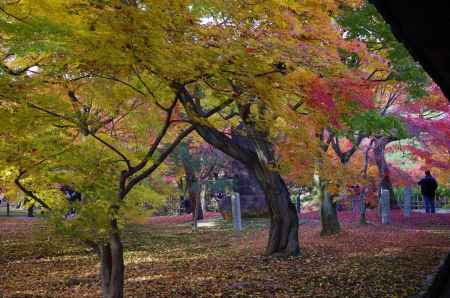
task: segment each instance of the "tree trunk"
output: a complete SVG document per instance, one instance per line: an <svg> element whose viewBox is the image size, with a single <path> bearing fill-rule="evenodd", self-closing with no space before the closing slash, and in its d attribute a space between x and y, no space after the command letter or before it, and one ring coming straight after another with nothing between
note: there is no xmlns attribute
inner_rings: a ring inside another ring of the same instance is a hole
<svg viewBox="0 0 450 298"><path fill-rule="evenodd" d="M206 192L206 188L205 184L202 183L200 187L200 191L198 191L198 187L194 195L194 202L196 202L192 205L194 206L193 211L193 231L197 231L198 229L198 220L204 219L205 208L204 208Z"/></svg>
<svg viewBox="0 0 450 298"><path fill-rule="evenodd" d="M124 274L123 245L122 244L119 233L115 228L113 231L107 244L103 245L100 250L101 264L100 273L101 277L103 298L123 298ZM113 223L113 225L117 225L117 223Z"/></svg>
<svg viewBox="0 0 450 298"><path fill-rule="evenodd" d="M193 220L197 221L198 220L202 220L204 217L201 206L200 199L200 193L197 191L192 190L194 191L190 192L189 193L189 194L192 206L192 212Z"/></svg>
<svg viewBox="0 0 450 298"><path fill-rule="evenodd" d="M316 195L320 202L320 215L322 229L321 232L321 236L326 236L336 234L340 232L340 224L338 220L337 214L336 205L332 200L331 196L326 190L326 183L322 181L317 171L314 175L314 191Z"/></svg>
<svg viewBox="0 0 450 298"><path fill-rule="evenodd" d="M336 205L332 200L331 195L327 192L325 192L322 197L320 213L321 225L322 225L321 236L327 236L337 234L340 232L340 224L338 220L337 214Z"/></svg>
<svg viewBox="0 0 450 298"><path fill-rule="evenodd" d="M198 134L207 142L231 157L236 159L243 163L248 169L250 173L253 173L265 194L271 219L270 224L269 240L266 251L268 255L298 255L300 251L298 240L298 218L296 210L290 199L288 190L282 178L278 172L273 169L274 164L274 159L272 147L263 133L256 136L256 129L247 123L244 128L245 132L248 137L248 144L244 145L236 143L226 135L203 121L199 121L202 116L195 105L193 96L189 92L185 86L177 86L177 95L184 107ZM245 122L248 115L244 112L240 111L242 120Z"/></svg>
<svg viewBox="0 0 450 298"><path fill-rule="evenodd" d="M425 292L419 297L426 298L446 298L450 297L450 254L449 252L444 260L440 265L437 272L435 273L433 278L427 288Z"/></svg>
<svg viewBox="0 0 450 298"><path fill-rule="evenodd" d="M395 198L395 195L390 177L389 167L385 159L385 147L391 142L388 138L383 137L376 139L375 144L374 151L373 149L375 160L379 174L380 180L378 191L379 197L381 194L381 189L385 189L389 190L390 200L390 205L392 209L397 209L399 208Z"/></svg>
<svg viewBox="0 0 450 298"><path fill-rule="evenodd" d="M270 217L270 224L269 239L266 250L267 255L275 255L295 256L300 254L300 250L298 242L298 217L295 205L291 202L289 192L282 178L279 174L259 165L252 168L249 167L249 171L253 172L256 178L264 192L267 200Z"/></svg>
<svg viewBox="0 0 450 298"><path fill-rule="evenodd" d="M197 220L203 219L203 214L199 198L200 194L199 185L199 181L195 175L194 171L191 167L187 162L183 162L184 167L186 176L186 185L189 198L191 202L192 210L193 221L195 225Z"/></svg>
<svg viewBox="0 0 450 298"><path fill-rule="evenodd" d="M32 204L27 210L27 216L30 217L34 217L34 204Z"/></svg>
<svg viewBox="0 0 450 298"><path fill-rule="evenodd" d="M193 207L194 205L193 212L193 230L195 233L198 229L198 223L200 212L201 214L200 198L197 192L194 198L193 197L194 202Z"/></svg>

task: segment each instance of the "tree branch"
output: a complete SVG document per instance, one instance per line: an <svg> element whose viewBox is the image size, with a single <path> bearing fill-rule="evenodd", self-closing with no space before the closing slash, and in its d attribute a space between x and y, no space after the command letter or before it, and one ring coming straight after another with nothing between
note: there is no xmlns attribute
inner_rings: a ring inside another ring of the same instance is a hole
<svg viewBox="0 0 450 298"><path fill-rule="evenodd" d="M131 163L129 159L122 153L116 148L96 135L95 134L91 134L94 139L95 139L110 149L122 158L122 160L126 163L128 168L131 169Z"/></svg>
<svg viewBox="0 0 450 298"><path fill-rule="evenodd" d="M122 199L128 194L135 185L152 174L160 165L170 154L182 140L194 130L194 126L190 126L179 134L176 139L172 142L170 146L160 154L157 160L147 169L138 175L132 178L126 185L124 184L125 187L121 190L120 197Z"/></svg>
<svg viewBox="0 0 450 298"><path fill-rule="evenodd" d="M46 109L42 107L36 105L32 103L28 103L28 107L29 105L30 107L46 113L52 116L63 119L72 123L75 123L70 118L52 111Z"/></svg>
<svg viewBox="0 0 450 298"><path fill-rule="evenodd" d="M231 140L223 133L214 128L207 125L201 121L199 121L199 118L203 118L201 114L200 116L196 111L192 96L184 85L174 85L173 87L177 89L177 95L188 113L192 114L191 120L194 124L196 131L206 140L212 145L234 158L246 164L250 164L257 158L255 153L237 144L231 142ZM233 102L234 100L230 98L219 106L206 113L209 115L214 112L217 111Z"/></svg>
<svg viewBox="0 0 450 298"><path fill-rule="evenodd" d="M29 190L22 184L20 180L26 172L25 170L21 170L20 169L19 174L15 179L14 182L17 187L29 197L31 198L40 204L40 205L48 210L51 210L51 208L43 201L38 197L33 192Z"/></svg>

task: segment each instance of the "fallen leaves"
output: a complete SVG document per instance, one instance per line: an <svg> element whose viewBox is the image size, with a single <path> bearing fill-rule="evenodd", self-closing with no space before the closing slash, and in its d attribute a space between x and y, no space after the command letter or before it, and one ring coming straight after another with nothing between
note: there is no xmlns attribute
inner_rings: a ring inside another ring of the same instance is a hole
<svg viewBox="0 0 450 298"><path fill-rule="evenodd" d="M125 296L130 297L408 297L419 292L425 279L435 268L450 246L450 227L447 223L450 215L428 216L414 213L412 219L403 219L399 211L393 211L393 225L387 226L378 225L375 214L369 212L368 217L372 224L360 227L352 214L339 214L344 228L341 234L329 237L319 237L320 229L316 214L302 214L302 218L308 221L300 227L302 256L285 259L267 257L263 255L268 232L266 228L247 228L238 237L228 229L211 229L201 228L198 233L192 233L189 224L183 224L187 218L164 217L151 219L148 224L128 226L125 241L126 251L125 257L126 267ZM100 288L98 274L98 261L95 255L86 252L85 248L69 242L53 239L49 241L39 221L26 221L0 218L0 280L4 297L100 297Z"/></svg>

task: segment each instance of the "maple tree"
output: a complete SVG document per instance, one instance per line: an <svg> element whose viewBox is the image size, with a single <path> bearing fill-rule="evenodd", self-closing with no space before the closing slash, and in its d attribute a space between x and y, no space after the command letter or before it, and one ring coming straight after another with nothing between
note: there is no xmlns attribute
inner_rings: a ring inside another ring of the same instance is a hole
<svg viewBox="0 0 450 298"><path fill-rule="evenodd" d="M55 224L56 229L80 239L96 251L101 259L101 272L103 293L105 297L122 297L124 277L123 246L121 239L121 231L123 224L140 210L144 201L155 197L152 204L156 205L158 195L142 182L154 173L183 138L193 131L193 126L186 125L172 129L176 125L177 99L154 100L151 93L140 91L138 96L130 94L120 81L114 86L108 79L85 76L78 70L42 63L38 68L36 76L28 75L38 85L28 84L27 89L34 92L17 96L5 96L8 100L2 107L2 113L5 119L12 119L1 133L12 138L2 140L2 158L6 163L7 175L16 177L12 178L16 186L32 200L48 210L48 219ZM82 202L76 205L77 217L68 221L64 215L67 205L53 185L55 182L70 185L83 196ZM71 46L68 42L60 53L57 48L43 49L40 54L52 57L63 56L61 63L68 62ZM15 20L17 28L25 27L31 31L30 24L21 20ZM159 111L152 117L148 117L148 110ZM26 74L26 70L14 71L13 75ZM68 30L57 34L74 34ZM220 110L209 111L209 116ZM26 6L35 2L17 4ZM40 35L39 28L33 34ZM6 63L4 69L12 69ZM23 48L24 54L32 55ZM40 10L34 17L38 20ZM10 63L17 63L17 57Z"/></svg>
<svg viewBox="0 0 450 298"><path fill-rule="evenodd" d="M77 67L91 75L122 83L134 88L133 81L157 96L164 92L171 93L183 104L187 117L197 131L206 141L247 165L256 175L266 194L272 214L272 227L267 253L297 254L299 250L297 238L297 217L294 206L290 203L288 191L276 168L275 156L270 141L270 122L278 121L276 115L285 112L282 107L291 100L293 92L301 95L319 75L329 73L334 63L340 61L334 44L341 39L328 13L337 9L337 4L332 1L323 6L312 3L300 4L281 4L271 1L254 4L238 1L232 5L218 1L183 3L176 5L149 1L127 5L119 2L87 6L73 5L71 9L78 11L84 10L86 15L85 42L81 39L72 49L78 58ZM219 129L244 123L243 132L251 137L253 144L248 148L235 144ZM206 112L227 106L230 113L227 121L217 120L213 122L205 121ZM313 52L323 50L330 55L330 61L301 60L307 52L311 57ZM329 40L330 46L322 49L316 35ZM91 48L97 54L88 57L82 55ZM307 23L301 20L300 13L304 13L308 19ZM113 37L115 47L109 46ZM89 38L95 38L95 43L89 42ZM170 15L160 13L171 10Z"/></svg>
<svg viewBox="0 0 450 298"><path fill-rule="evenodd" d="M226 166L227 160L225 156L208 144L200 143L191 138L179 145L169 160L173 163L173 171L177 171L177 168L183 168L183 175L179 175L180 176L177 183L180 190L182 199L189 199L192 212L194 230L197 230L197 220L203 219L204 207L206 203L206 198L209 179L215 179L218 175L219 169Z"/></svg>
<svg viewBox="0 0 450 298"><path fill-rule="evenodd" d="M374 101L374 109L368 114L357 114L352 121L349 131L357 134L360 140L365 137L372 140L366 142L366 156L371 150L374 154L369 158L377 165L379 177L379 189L383 188L390 189L391 205L396 206L395 197L392 184L392 174L396 175L394 179L399 178L397 169L391 171L385 157L386 147L390 152L403 146L394 145L404 140L407 144L416 140L420 143L426 142L428 148L439 147L444 139L448 138L448 133L445 137L448 118L448 109L444 97L437 88L432 86L431 81L419 64L413 60L403 45L397 41L383 19L372 5L365 1L362 7L355 9L349 8L346 13L338 17L338 21L344 28L347 39L364 42L373 56L378 57L367 70L371 73L366 79L379 83ZM425 129L417 128L442 126L444 128L441 135L431 140ZM436 151L433 155L437 158L443 158L442 149ZM433 121L435 117L441 118L437 121ZM440 166L447 167L441 161ZM339 149L334 151L339 154ZM420 106L420 112L416 109Z"/></svg>
<svg viewBox="0 0 450 298"><path fill-rule="evenodd" d="M285 178L303 184L314 184L322 205L323 235L340 231L334 199L357 174L348 165L365 138L372 138L374 159L385 187L392 188L385 151L390 142L416 135L431 151L440 152L448 145L448 109L441 105L438 93L426 97L428 82L419 68L395 42L386 27L367 5L357 12L353 9L360 1L280 1L270 0L253 3L246 1L193 0L171 1L142 0L84 1L23 0L1 6L0 117L7 120L2 125L0 148L2 181L11 192L19 188L33 202L46 209L45 215L57 230L80 240L95 250L100 258L103 297L123 297L124 277L123 237L125 224L142 212L144 204L157 208L170 188L155 185L168 166L165 162L184 138L195 131L207 143L244 164L259 183L266 196L270 214L269 237L266 248L267 255L291 256L300 254L297 211L291 201ZM194 219L198 220L199 195L194 183L207 178L182 158L194 204ZM82 194L82 201L70 205L55 184L68 185ZM430 164L446 167L448 161L430 158L421 148L410 146L409 150ZM76 208L76 217L69 219L65 216L68 208ZM365 154L365 173L370 173L368 167L370 145ZM234 141L230 134L241 136L243 142ZM419 103L427 102L428 110L421 110ZM340 17L343 5L349 13ZM200 172L209 172L205 165Z"/></svg>

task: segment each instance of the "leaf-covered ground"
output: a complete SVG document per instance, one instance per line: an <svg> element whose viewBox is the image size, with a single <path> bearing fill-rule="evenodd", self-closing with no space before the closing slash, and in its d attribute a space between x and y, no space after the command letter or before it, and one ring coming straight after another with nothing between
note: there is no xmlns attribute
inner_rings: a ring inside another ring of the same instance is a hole
<svg viewBox="0 0 450 298"><path fill-rule="evenodd" d="M408 297L418 292L427 276L433 271L450 248L450 215L439 215L413 214L412 219L404 219L397 210L393 215L393 224L389 226L379 226L375 213L369 212L370 225L362 227L357 224L357 218L349 213L340 213L344 231L338 236L323 238L319 237L320 228L317 213L301 214L306 223L300 226L302 257L286 259L267 258L263 254L267 234L265 221L251 221L240 236L234 235L228 225L219 220L212 221L202 226L197 234L193 234L187 221L189 217L166 217L154 218L143 224L128 227L125 239L127 264L125 292L127 297L356 297ZM98 262L94 255L79 245L53 237L49 238L41 222L22 218L2 218L0 220L0 297L99 297Z"/></svg>

